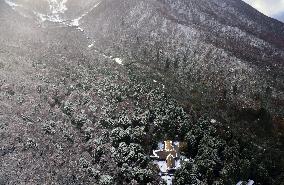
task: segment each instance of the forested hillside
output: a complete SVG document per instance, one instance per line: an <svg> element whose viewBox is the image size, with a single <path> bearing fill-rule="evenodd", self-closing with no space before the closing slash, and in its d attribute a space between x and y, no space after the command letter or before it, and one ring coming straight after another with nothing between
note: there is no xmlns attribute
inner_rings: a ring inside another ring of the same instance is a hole
<svg viewBox="0 0 284 185"><path fill-rule="evenodd" d="M281 185L284 180L284 137L283 106L284 24L263 15L240 0L97 0L78 1L74 0L1 0L0 5L0 176L0 184L97 184L101 185L126 184L166 184L159 175L159 169L150 157L160 141L167 140L186 142L187 148L181 152L189 160L176 170L173 183L177 185L196 184L205 185L236 184L240 181L254 180L256 185Z"/></svg>

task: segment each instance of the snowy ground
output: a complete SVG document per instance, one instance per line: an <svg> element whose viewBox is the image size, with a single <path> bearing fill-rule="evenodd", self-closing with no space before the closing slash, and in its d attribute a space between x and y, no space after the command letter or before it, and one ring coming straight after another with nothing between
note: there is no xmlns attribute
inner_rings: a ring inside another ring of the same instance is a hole
<svg viewBox="0 0 284 185"><path fill-rule="evenodd" d="M162 179L167 182L167 185L172 185L173 183L172 184L174 177L172 176L162 176Z"/></svg>
<svg viewBox="0 0 284 185"><path fill-rule="evenodd" d="M245 185L253 185L254 183L254 181L253 180L249 180L249 182ZM237 185L243 185L243 181L241 181L236 184Z"/></svg>
<svg viewBox="0 0 284 185"><path fill-rule="evenodd" d="M47 1L49 5L49 9L48 13L43 13L35 11L32 12L37 18L41 24L42 23L47 21L51 22L61 24L64 26L73 27L84 34L85 31L83 27L80 26L80 22L82 18L83 18L97 7L100 5L101 1L100 1L93 6L82 14L76 18L71 20L66 19L63 15L68 9L67 5L65 4L69 1L67 0L47 0ZM122 59L117 57L113 58L112 56L108 56L96 50L96 52L98 52L103 56L106 58L110 59L120 65L123 65L123 61ZM10 0L5 0L5 3L9 5L12 9L16 11L16 7L21 7L24 5L18 4L17 5L16 1ZM91 48L92 48L96 45L94 40L96 39L87 37L87 39L88 39L92 40L90 44L86 47Z"/></svg>

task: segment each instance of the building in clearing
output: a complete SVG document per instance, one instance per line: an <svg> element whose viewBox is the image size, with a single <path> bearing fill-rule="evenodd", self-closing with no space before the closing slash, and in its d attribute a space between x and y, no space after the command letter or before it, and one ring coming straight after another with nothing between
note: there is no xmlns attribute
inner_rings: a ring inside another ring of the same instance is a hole
<svg viewBox="0 0 284 185"><path fill-rule="evenodd" d="M152 155L151 158L154 159L154 163L157 164L160 170L159 174L163 180L164 179L167 183L167 185L172 185L173 180L174 178L174 174L175 170L181 166L183 162L187 161L188 159L180 154L181 151L186 151L187 149L187 144L183 142L174 142L170 140L166 140L166 141L158 143L158 150L154 150Z"/></svg>
<svg viewBox="0 0 284 185"><path fill-rule="evenodd" d="M176 168L176 161L179 159L180 155L179 149L179 145L178 143L174 144L173 143L171 140L166 140L168 141L164 141L164 148L160 148L159 150L154 150L153 152L153 156L150 156L154 159L158 161L162 161L166 162L166 168L165 170L164 166L162 170L160 166L161 172L162 173L168 173L172 170L175 170Z"/></svg>

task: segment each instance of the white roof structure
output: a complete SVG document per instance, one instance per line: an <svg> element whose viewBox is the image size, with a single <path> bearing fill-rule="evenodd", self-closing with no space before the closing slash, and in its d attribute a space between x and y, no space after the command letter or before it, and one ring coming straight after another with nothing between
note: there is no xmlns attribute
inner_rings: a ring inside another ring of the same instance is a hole
<svg viewBox="0 0 284 185"><path fill-rule="evenodd" d="M180 168L179 149L179 142L175 142L168 140L167 141L161 142L158 143L158 150L153 150L153 155L150 157L155 159L154 163L157 164L160 170L160 174L161 178L165 180L167 183L167 185L172 185L173 178L173 171L171 170L176 170L179 166Z"/></svg>

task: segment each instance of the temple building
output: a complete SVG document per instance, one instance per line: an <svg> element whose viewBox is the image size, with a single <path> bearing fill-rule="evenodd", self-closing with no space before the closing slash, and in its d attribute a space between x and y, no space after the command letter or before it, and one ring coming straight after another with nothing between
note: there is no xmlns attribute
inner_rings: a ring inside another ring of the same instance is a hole
<svg viewBox="0 0 284 185"><path fill-rule="evenodd" d="M171 140L166 140L168 141L164 141L164 147L159 149L160 150L154 150L153 152L153 156L150 156L154 159L158 161L165 161L166 163L166 169L164 168L161 169L162 174L163 173L167 173L171 170L174 170L176 167L176 160L178 160L180 155L179 152L179 148L178 143L174 144L173 143ZM161 147L161 144L160 145Z"/></svg>
<svg viewBox="0 0 284 185"><path fill-rule="evenodd" d="M170 140L166 140L168 141L164 141L164 143L161 142L160 141L158 150L154 150L153 153L154 154L150 157L154 159L154 163L157 164L160 170L160 177L166 181L168 185L172 185L174 171L179 167L180 167L180 157L179 142L173 142Z"/></svg>

